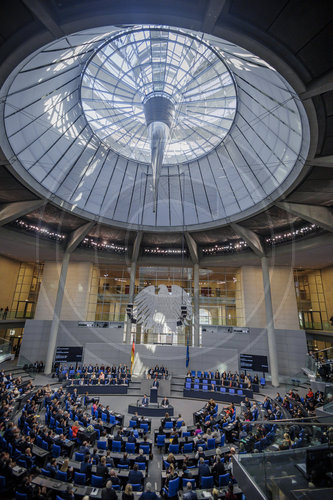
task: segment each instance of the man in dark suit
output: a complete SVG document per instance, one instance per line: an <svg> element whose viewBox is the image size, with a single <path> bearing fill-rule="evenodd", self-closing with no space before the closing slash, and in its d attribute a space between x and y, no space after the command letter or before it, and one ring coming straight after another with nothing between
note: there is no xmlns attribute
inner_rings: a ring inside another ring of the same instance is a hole
<svg viewBox="0 0 333 500"><path fill-rule="evenodd" d="M146 456L144 454L142 449L139 450L139 455L135 458L135 462L140 463L146 463Z"/></svg>
<svg viewBox="0 0 333 500"><path fill-rule="evenodd" d="M157 377L154 378L156 379L154 379L152 387L156 387L157 389L159 386L159 382Z"/></svg>
<svg viewBox="0 0 333 500"><path fill-rule="evenodd" d="M212 474L213 474L216 485L218 485L219 477L221 475L225 474L225 470L223 462L221 462L219 455L218 457L217 455L216 460L212 468Z"/></svg>
<svg viewBox="0 0 333 500"><path fill-rule="evenodd" d="M128 483L132 484L142 484L143 479L143 475L141 471L139 470L138 469L138 465L134 463L133 470L130 470L128 477Z"/></svg>
<svg viewBox="0 0 333 500"><path fill-rule="evenodd" d="M106 457L104 456L102 457L101 458L100 462L96 467L96 475L102 477L105 481L109 474L109 473L108 469L106 465Z"/></svg>
<svg viewBox="0 0 333 500"><path fill-rule="evenodd" d="M200 457L199 462L198 471L199 477L206 477L211 475L210 469L208 465L204 462L204 458Z"/></svg>
<svg viewBox="0 0 333 500"><path fill-rule="evenodd" d="M115 490L113 489L111 481L108 481L105 488L102 489L101 496L102 500L117 500L117 495Z"/></svg>
<svg viewBox="0 0 333 500"><path fill-rule="evenodd" d="M142 400L142 406L148 406L149 404L149 400L146 394L145 394Z"/></svg>
<svg viewBox="0 0 333 500"><path fill-rule="evenodd" d="M128 443L136 443L136 437L134 435L132 430L130 434L127 439Z"/></svg>

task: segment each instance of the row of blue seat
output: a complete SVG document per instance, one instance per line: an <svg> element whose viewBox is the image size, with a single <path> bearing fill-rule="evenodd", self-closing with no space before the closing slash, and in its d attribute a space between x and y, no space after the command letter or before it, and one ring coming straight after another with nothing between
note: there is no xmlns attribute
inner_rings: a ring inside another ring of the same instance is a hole
<svg viewBox="0 0 333 500"><path fill-rule="evenodd" d="M244 393L242 389L240 389L221 387L220 388L216 387L216 390L219 392L233 394L244 395ZM202 384L193 384L193 388L191 383L186 383L185 385L185 389L188 390L192 390L190 389L197 390L207 391L209 390L208 385Z"/></svg>

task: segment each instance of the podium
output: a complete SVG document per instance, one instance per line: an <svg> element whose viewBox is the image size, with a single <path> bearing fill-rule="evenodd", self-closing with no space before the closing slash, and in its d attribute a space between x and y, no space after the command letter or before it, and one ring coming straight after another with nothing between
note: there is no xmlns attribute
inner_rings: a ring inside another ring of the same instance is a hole
<svg viewBox="0 0 333 500"><path fill-rule="evenodd" d="M151 387L150 392L150 403L157 403L158 388L156 387Z"/></svg>

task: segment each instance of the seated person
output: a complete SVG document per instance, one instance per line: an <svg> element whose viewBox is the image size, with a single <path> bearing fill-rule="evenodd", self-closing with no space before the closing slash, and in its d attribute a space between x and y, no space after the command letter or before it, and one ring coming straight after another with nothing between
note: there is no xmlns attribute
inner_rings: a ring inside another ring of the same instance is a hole
<svg viewBox="0 0 333 500"><path fill-rule="evenodd" d="M128 483L132 484L142 484L143 479L143 475L141 471L139 470L138 469L138 465L136 464L135 463L132 470L130 470L128 477Z"/></svg>
<svg viewBox="0 0 333 500"><path fill-rule="evenodd" d="M186 500L197 500L197 496L196 492L192 490L192 486L191 482L188 482L186 486L186 490L183 494L183 499Z"/></svg>
<svg viewBox="0 0 333 500"><path fill-rule="evenodd" d="M129 461L127 452L124 452L123 456L119 461L119 465L126 466L128 466L129 468L130 463L130 459Z"/></svg>
<svg viewBox="0 0 333 500"><path fill-rule="evenodd" d="M56 462L56 458L52 458L50 462L46 464L45 470L49 471L51 477L54 478L58 470L57 464Z"/></svg>
<svg viewBox="0 0 333 500"><path fill-rule="evenodd" d="M110 479L112 483L112 486L120 486L120 480L117 475L115 470L113 469L111 469L110 474Z"/></svg>
<svg viewBox="0 0 333 500"><path fill-rule="evenodd" d="M135 458L135 462L142 463L146 463L147 458L146 457L144 454L142 449L140 447L139 451L139 455Z"/></svg>
<svg viewBox="0 0 333 500"><path fill-rule="evenodd" d="M149 405L149 399L146 394L145 394L142 400L142 406L146 406L145 407Z"/></svg>

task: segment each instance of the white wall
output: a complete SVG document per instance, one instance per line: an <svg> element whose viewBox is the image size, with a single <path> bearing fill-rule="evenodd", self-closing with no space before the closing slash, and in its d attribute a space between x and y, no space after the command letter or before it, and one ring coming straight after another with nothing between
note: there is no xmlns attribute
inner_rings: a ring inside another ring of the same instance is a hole
<svg viewBox="0 0 333 500"><path fill-rule="evenodd" d="M299 329L298 314L295 289L293 275L293 270L289 267L275 266L270 268L270 276L274 321L275 328L280 329L284 329L295 330ZM247 266L242 266L242 275L243 303L245 320L244 324L249 327L262 328L266 327L266 320L263 283L261 267Z"/></svg>
<svg viewBox="0 0 333 500"><path fill-rule="evenodd" d="M61 314L61 319L66 320L84 320L86 319L92 264L88 262L70 262L68 268L65 290ZM53 262L45 262L41 286L35 316L35 320L47 320L52 319L57 292L61 267L61 263Z"/></svg>

